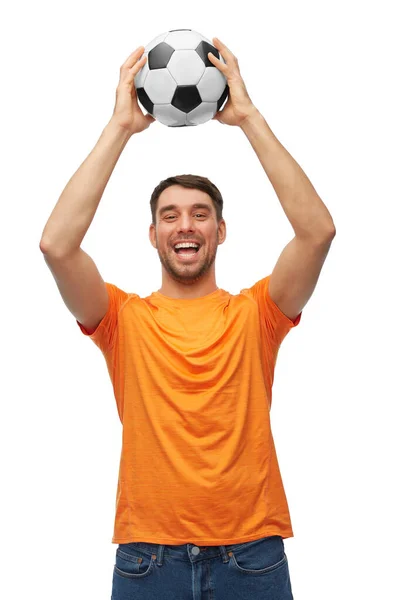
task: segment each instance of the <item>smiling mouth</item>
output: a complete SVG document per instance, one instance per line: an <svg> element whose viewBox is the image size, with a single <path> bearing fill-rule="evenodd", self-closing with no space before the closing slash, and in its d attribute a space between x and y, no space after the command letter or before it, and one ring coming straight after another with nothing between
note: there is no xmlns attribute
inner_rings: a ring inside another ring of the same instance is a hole
<svg viewBox="0 0 400 600"><path fill-rule="evenodd" d="M182 251L178 252L174 250L174 252L177 256L177 258L184 261L193 259L199 252L200 248L196 250L194 248L189 251Z"/></svg>

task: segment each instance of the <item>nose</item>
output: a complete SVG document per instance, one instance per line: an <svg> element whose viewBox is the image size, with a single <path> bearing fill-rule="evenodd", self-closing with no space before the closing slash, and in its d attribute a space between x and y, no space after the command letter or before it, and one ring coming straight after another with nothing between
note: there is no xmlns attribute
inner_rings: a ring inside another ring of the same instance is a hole
<svg viewBox="0 0 400 600"><path fill-rule="evenodd" d="M194 230L194 221L191 215L187 215L185 214L180 216L178 223L178 229L177 227L178 232L193 232Z"/></svg>

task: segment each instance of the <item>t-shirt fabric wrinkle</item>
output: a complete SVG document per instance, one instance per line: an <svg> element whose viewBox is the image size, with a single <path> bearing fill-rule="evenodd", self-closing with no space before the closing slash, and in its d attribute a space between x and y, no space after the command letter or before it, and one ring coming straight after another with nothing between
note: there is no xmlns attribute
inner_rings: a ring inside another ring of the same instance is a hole
<svg viewBox="0 0 400 600"><path fill-rule="evenodd" d="M220 288L205 296L193 299L173 299L156 291L144 298L106 282L109 301L107 313L93 332L86 331L82 324L76 321L82 333L93 341L103 354L113 388L118 413L122 426L122 441L112 542L118 544L139 541L162 544L230 545L274 535L292 537L293 533L287 500L281 476L271 429L270 416L274 371L279 348L287 333L300 323L302 312L293 321L285 315L271 299L268 290L270 275L234 295Z"/></svg>

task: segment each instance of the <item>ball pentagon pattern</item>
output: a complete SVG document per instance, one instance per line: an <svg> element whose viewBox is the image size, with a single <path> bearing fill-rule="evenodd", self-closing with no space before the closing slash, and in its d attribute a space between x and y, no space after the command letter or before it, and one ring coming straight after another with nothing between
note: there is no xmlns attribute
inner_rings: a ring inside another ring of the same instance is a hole
<svg viewBox="0 0 400 600"><path fill-rule="evenodd" d="M211 52L224 63L224 59L208 39L196 31L189 29L179 29L166 32L156 37L145 47L146 63L137 74L134 81L138 99L147 112L163 124L170 127L195 126L209 121L221 108L228 96L229 88L226 78L208 59L208 52Z"/></svg>

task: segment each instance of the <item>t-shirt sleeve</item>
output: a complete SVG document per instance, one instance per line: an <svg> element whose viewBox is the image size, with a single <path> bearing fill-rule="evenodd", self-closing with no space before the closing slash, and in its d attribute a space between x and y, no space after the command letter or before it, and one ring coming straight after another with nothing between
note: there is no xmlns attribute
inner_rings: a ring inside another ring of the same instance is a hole
<svg viewBox="0 0 400 600"><path fill-rule="evenodd" d="M119 313L122 306L129 297L129 294L111 283L105 282L109 298L109 302L107 311L103 318L94 331L87 331L82 324L76 320L77 324L84 335L88 337L99 347L103 354L109 352L115 344L117 336L118 330L117 326Z"/></svg>
<svg viewBox="0 0 400 600"><path fill-rule="evenodd" d="M293 320L285 315L274 302L270 296L268 291L270 275L254 283L253 287L242 289L240 293L244 293L252 297L258 305L260 317L271 339L279 346L290 330L298 325L301 319L302 312Z"/></svg>

